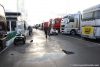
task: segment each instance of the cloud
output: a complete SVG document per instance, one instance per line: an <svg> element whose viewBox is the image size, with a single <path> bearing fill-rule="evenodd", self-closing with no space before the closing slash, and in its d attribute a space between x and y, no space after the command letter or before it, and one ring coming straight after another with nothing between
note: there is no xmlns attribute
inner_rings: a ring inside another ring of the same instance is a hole
<svg viewBox="0 0 100 67"><path fill-rule="evenodd" d="M0 3L4 6L5 10L7 10L16 12L17 10L17 0L0 0Z"/></svg>

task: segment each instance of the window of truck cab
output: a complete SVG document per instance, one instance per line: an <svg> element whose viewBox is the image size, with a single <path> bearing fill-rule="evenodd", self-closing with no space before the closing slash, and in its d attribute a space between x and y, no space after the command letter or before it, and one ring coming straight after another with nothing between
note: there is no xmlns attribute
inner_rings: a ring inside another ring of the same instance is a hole
<svg viewBox="0 0 100 67"><path fill-rule="evenodd" d="M69 17L69 22L74 22L74 15L70 16Z"/></svg>
<svg viewBox="0 0 100 67"><path fill-rule="evenodd" d="M55 24L59 23L60 21L59 20L55 20Z"/></svg>

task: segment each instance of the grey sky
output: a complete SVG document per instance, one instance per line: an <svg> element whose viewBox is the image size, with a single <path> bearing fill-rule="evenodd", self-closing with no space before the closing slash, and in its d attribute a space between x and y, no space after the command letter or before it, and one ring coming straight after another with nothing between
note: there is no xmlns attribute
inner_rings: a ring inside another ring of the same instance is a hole
<svg viewBox="0 0 100 67"><path fill-rule="evenodd" d="M60 17L69 13L77 13L78 11L82 11L81 12L85 9L91 6L96 5L100 3L100 0L24 0L25 2L24 6L25 4L25 9L26 9L28 14L28 18L29 22L28 22L30 25L38 23L42 23L44 21L49 21L50 18L53 18ZM17 0L0 0L0 2L3 6L4 4L5 9L11 11L17 11ZM18 0L20 1L22 0Z"/></svg>

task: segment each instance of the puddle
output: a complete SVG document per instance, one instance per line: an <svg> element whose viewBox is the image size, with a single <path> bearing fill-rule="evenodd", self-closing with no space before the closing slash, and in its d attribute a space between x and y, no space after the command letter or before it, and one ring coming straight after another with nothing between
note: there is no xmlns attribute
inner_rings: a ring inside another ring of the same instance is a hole
<svg viewBox="0 0 100 67"><path fill-rule="evenodd" d="M67 54L61 52L59 53L47 53L45 54L41 57L28 59L28 60L22 62L39 62L47 60L52 60L62 57L66 55Z"/></svg>
<svg viewBox="0 0 100 67"><path fill-rule="evenodd" d="M70 55L71 54L75 54L75 53L70 51L62 50L65 54Z"/></svg>
<svg viewBox="0 0 100 67"><path fill-rule="evenodd" d="M13 55L15 54L10 54Z"/></svg>

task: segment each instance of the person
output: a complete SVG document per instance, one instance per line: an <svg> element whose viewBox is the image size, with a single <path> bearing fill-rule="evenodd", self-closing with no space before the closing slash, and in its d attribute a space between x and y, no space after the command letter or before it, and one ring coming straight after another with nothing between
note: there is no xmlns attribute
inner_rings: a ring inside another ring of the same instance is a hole
<svg viewBox="0 0 100 67"><path fill-rule="evenodd" d="M32 27L30 25L29 30L29 35L33 34L32 33Z"/></svg>
<svg viewBox="0 0 100 67"><path fill-rule="evenodd" d="M47 39L48 28L45 24L44 28L45 36Z"/></svg>
<svg viewBox="0 0 100 67"><path fill-rule="evenodd" d="M49 24L48 30L48 34L50 38L50 33L51 29Z"/></svg>

